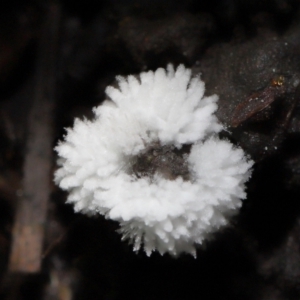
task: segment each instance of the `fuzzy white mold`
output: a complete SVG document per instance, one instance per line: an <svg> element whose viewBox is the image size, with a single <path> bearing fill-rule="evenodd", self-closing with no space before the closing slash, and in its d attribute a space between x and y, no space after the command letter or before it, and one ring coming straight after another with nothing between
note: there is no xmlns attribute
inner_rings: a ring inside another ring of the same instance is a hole
<svg viewBox="0 0 300 300"><path fill-rule="evenodd" d="M185 252L195 255L195 243L201 244L208 235L227 224L229 216L237 212L246 196L244 183L248 180L253 162L246 158L242 149L235 147L227 140L220 140L216 134L223 129L214 114L217 108L217 95L204 97L205 86L199 77L192 78L190 70L181 65L175 70L171 64L166 70L161 68L140 74L138 78L131 76L126 78L118 77L119 89L110 86L105 90L110 99L94 109L95 117L92 121L76 119L73 129L68 129L63 141L55 149L59 156L59 168L55 174L55 182L63 189L69 191L68 202L73 203L76 211L92 214L99 213L109 218L120 222L120 231L124 238L134 243L134 251L139 250L142 245L148 256L156 249L162 254L167 252L173 255ZM157 171L147 177L147 170L140 176L131 169L137 157L146 154L153 145L172 148L179 151L183 145L190 145L190 150L180 158L189 174L187 178L179 175L172 179Z"/></svg>

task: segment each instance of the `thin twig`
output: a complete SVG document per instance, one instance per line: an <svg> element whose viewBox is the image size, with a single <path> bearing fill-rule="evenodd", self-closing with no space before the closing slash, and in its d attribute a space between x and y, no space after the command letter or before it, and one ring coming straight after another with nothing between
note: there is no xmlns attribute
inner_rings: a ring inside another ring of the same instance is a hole
<svg viewBox="0 0 300 300"><path fill-rule="evenodd" d="M29 115L28 134L27 147L23 172L24 177L23 182L23 194L17 206L16 216L13 231L13 238L9 266L9 271L31 273L39 272L41 267L42 251L44 236L44 226L46 222L47 204L50 192L50 175L53 156L51 147L53 138L52 128L53 112L55 98L56 82L56 67L58 44L58 37L60 18L60 9L58 5L54 4L49 4L47 15L42 32L38 53L36 79L36 87L31 111Z"/></svg>

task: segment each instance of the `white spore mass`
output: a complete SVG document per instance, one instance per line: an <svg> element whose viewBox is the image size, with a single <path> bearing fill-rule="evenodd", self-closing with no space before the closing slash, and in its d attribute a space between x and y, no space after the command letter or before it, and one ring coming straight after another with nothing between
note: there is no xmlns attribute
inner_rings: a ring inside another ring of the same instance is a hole
<svg viewBox="0 0 300 300"><path fill-rule="evenodd" d="M249 179L253 162L246 157L242 149L235 146L227 140L221 140L217 135L223 128L214 113L217 109L218 95L204 96L205 87L200 78L191 76L191 70L181 65L175 70L170 64L166 70L162 68L152 71L142 73L138 76L117 77L119 88L107 87L106 92L109 99L94 109L95 116L92 121L76 119L73 128L68 129L63 141L55 148L59 156L59 168L55 174L55 182L63 189L69 191L68 202L73 204L76 212L103 215L107 218L118 221L123 238L133 243L135 252L142 247L149 256L156 249L162 254L167 252L174 256L184 251L196 256L195 246L221 227L227 224L230 216L238 212L246 196L244 183Z"/></svg>

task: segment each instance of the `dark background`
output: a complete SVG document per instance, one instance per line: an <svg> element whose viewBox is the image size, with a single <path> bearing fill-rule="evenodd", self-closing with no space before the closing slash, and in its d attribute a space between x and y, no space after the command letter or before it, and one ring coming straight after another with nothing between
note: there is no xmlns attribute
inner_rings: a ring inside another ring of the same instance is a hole
<svg viewBox="0 0 300 300"><path fill-rule="evenodd" d="M165 66L169 63L186 65L196 74L200 73L206 84L206 95L217 93L220 97L217 115L227 128L224 136L242 147L256 162L252 177L247 185L248 196L238 216L231 220L231 225L217 233L197 250L197 258L184 254L175 259L167 255L161 256L155 252L149 259L142 250L137 254L133 253L131 245L121 241L117 224L100 216L92 218L74 213L71 205L65 205L66 195L55 186L50 175L51 193L48 208L41 273L31 274L12 272L8 269L16 210L22 189L24 160L27 154L29 112L37 79L35 75L43 61L38 59L40 40L45 33L42 26L49 9L50 1L9 1L0 11L0 299L85 299L116 299L171 300L214 299L273 300L300 299L300 103L300 3L296 0L231 0L175 1L167 0L55 1L61 12L56 60L50 62L56 67L55 93L51 143L53 147L63 136L65 127L72 126L74 117L92 117L91 109L105 99L104 88L113 82L116 75L138 74L143 71ZM55 171L56 158L54 153L50 163Z"/></svg>

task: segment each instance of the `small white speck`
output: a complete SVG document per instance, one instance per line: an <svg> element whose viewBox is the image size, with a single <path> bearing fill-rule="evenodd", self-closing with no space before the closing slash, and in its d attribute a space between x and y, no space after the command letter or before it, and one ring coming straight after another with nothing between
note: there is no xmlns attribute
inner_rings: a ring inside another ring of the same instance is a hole
<svg viewBox="0 0 300 300"><path fill-rule="evenodd" d="M299 79L295 79L295 82L294 80L293 85L295 88L299 85L300 81Z"/></svg>
<svg viewBox="0 0 300 300"><path fill-rule="evenodd" d="M267 151L268 149L268 147L263 148Z"/></svg>

